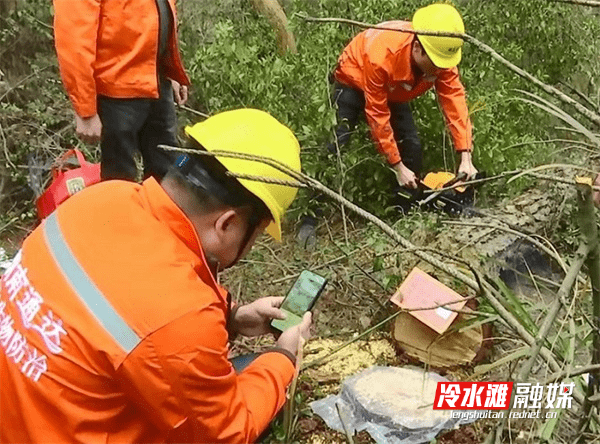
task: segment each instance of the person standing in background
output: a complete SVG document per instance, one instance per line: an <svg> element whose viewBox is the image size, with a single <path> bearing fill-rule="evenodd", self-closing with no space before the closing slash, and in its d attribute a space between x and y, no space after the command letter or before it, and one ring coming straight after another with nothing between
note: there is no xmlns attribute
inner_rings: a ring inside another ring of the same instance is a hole
<svg viewBox="0 0 600 444"><path fill-rule="evenodd" d="M175 0L134 0L127 2L112 0L53 0L55 43L62 80L75 112L76 133L84 142L93 143L100 141L101 151L101 180L118 179L134 181L138 175L135 159L136 152L141 153L144 165L143 178L152 176L159 180L164 176L172 160L165 152L157 149L158 144L177 145L176 135L177 123L173 98L179 104L185 103L188 96L189 79L185 72L178 47Z"/></svg>

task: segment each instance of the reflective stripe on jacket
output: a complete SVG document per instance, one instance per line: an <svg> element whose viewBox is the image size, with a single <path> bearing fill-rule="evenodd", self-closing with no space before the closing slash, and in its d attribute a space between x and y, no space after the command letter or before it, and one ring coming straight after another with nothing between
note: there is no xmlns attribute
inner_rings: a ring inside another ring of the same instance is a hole
<svg viewBox="0 0 600 444"><path fill-rule="evenodd" d="M387 102L407 102L423 94L434 86L456 151L472 150L472 128L467 108L464 88L460 81L458 68L445 69L435 78L415 77L412 67L411 56L412 43L415 38L413 34L388 30L368 29L357 35L344 50L340 57L334 75L336 80L364 92L366 104L365 109L366 118L380 153L385 156L391 165L401 161L390 122L390 110ZM379 25L399 29L407 28L412 29L411 22L391 21Z"/></svg>
<svg viewBox="0 0 600 444"><path fill-rule="evenodd" d="M115 98L159 98L158 74L159 16L156 0L54 0L54 23L55 43L62 79L76 113L81 117L91 117L97 113L96 104L97 96L102 95ZM165 76L185 85L189 84L178 49L177 38L175 0L169 0L173 21L173 29L169 40L166 58L162 64Z"/></svg>
<svg viewBox="0 0 600 444"><path fill-rule="evenodd" d="M22 250L0 281L0 410L2 414L0 442L54 442L117 443L181 441L221 443L252 443L285 402L285 390L293 377L294 367L289 358L278 352L265 352L237 375L228 359L227 292L213 280L192 224L153 178L140 185L121 181L109 181L89 187L68 200L25 240Z"/></svg>

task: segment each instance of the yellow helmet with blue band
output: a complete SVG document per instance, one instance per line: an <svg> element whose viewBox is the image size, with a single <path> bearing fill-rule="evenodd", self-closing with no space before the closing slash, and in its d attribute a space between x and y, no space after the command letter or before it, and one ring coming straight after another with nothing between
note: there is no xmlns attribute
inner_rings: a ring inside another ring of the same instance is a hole
<svg viewBox="0 0 600 444"><path fill-rule="evenodd" d="M294 171L300 172L301 168L299 143L291 130L264 111L252 109L240 109L226 112L215 115L204 121L185 128L186 134L197 142L205 149L210 152L218 151L254 155L268 158L283 164ZM291 204L297 193L297 188L286 185L267 183L246 179L237 179L243 186L261 200L269 210L273 219L265 231L277 240L281 241L281 221L285 212ZM230 172L283 180L292 182L293 178L276 168L259 161L220 156L216 156L220 163Z"/></svg>

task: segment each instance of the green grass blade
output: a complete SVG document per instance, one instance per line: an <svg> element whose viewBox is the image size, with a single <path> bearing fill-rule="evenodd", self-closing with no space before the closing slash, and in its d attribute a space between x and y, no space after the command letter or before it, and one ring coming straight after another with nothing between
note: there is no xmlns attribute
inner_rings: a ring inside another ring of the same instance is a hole
<svg viewBox="0 0 600 444"><path fill-rule="evenodd" d="M521 358L527 355L531 349L528 345L523 347L519 348L500 359L490 364L486 364L477 366L474 373L472 374L470 378L473 379L499 367L513 361Z"/></svg>

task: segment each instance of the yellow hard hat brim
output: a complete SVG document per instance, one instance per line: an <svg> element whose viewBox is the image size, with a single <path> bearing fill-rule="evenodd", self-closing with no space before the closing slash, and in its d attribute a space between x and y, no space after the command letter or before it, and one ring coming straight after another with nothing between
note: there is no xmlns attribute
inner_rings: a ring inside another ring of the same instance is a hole
<svg viewBox="0 0 600 444"><path fill-rule="evenodd" d="M434 50L426 39L421 38L420 42L425 50L432 63L437 67L443 69L447 69L452 68L458 65L462 58L462 48L457 50L452 57L442 57L436 54Z"/></svg>
<svg viewBox="0 0 600 444"><path fill-rule="evenodd" d="M281 226L280 222L277 222L273 221L266 227L265 232L269 235L276 241L280 243L281 243L282 239L282 233Z"/></svg>
<svg viewBox="0 0 600 444"><path fill-rule="evenodd" d="M282 231L280 214L282 213L282 208L280 208L278 204L264 188L263 184L259 182L254 182L247 179L239 179L240 183L253 192L256 196L260 198L268 209L272 216L272 220L264 231L278 242L281 242L282 238ZM217 159L226 164L228 163L228 159L217 156Z"/></svg>

